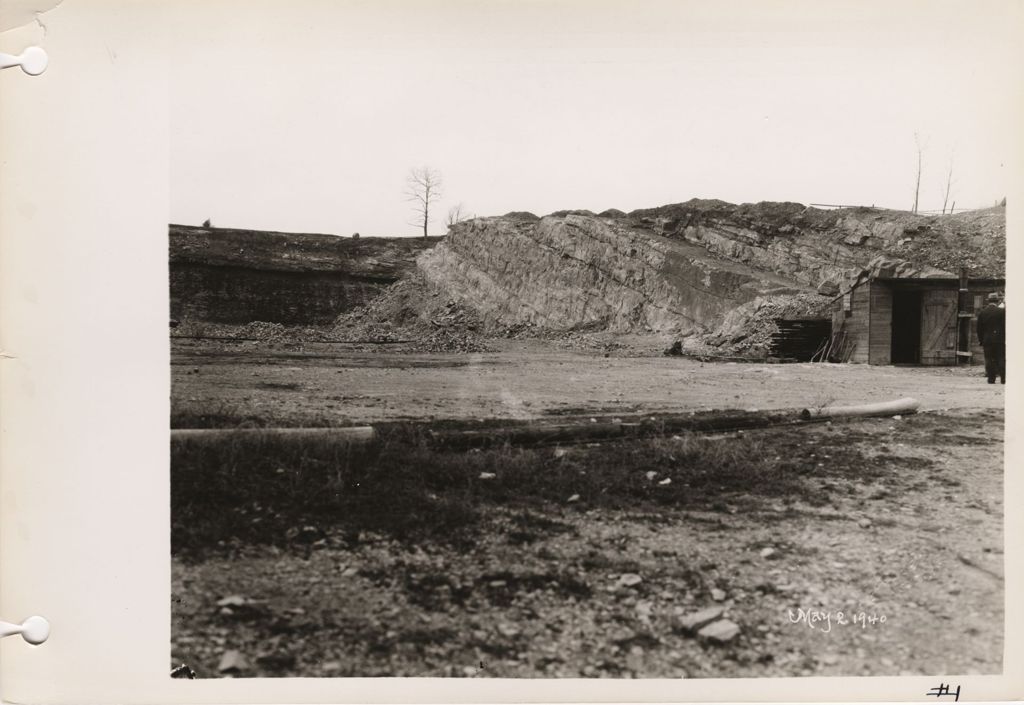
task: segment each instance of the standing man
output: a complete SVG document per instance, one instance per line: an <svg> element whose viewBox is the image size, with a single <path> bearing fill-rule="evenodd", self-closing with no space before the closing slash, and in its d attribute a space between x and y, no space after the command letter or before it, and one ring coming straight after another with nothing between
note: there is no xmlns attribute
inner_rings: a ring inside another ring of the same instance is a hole
<svg viewBox="0 0 1024 705"><path fill-rule="evenodd" d="M994 292L987 295L987 304L979 313L977 317L977 333L979 341L983 345L987 379L989 384L994 384L997 374L1001 383L1005 384L1005 308L999 307L1000 295Z"/></svg>

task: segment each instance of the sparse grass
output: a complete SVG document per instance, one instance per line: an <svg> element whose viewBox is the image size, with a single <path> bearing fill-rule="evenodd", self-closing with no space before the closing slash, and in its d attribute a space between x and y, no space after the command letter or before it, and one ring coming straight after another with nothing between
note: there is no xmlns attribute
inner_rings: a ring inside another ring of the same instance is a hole
<svg viewBox="0 0 1024 705"><path fill-rule="evenodd" d="M694 434L565 448L501 446L464 452L431 448L425 427L409 424L382 428L379 448L359 451L329 439L292 444L271 435L217 442L189 440L172 443L172 540L174 552L185 555L239 542L281 544L295 539L295 528L304 526L377 531L403 538L456 542L472 540L472 529L486 519L488 506L503 505L520 510L520 518L506 527L512 542L527 543L560 527L542 514L553 504L569 509L666 507L726 509L726 502L777 495L821 496L821 488L804 479L817 468L794 453L780 454L756 434L714 440Z"/></svg>
<svg viewBox="0 0 1024 705"><path fill-rule="evenodd" d="M170 423L170 429L259 428L283 425L253 411L247 412L227 402L215 403L172 400ZM312 415L298 420L293 424L305 427L326 427L337 425L337 419L324 415ZM294 390L298 388L285 385L278 389Z"/></svg>

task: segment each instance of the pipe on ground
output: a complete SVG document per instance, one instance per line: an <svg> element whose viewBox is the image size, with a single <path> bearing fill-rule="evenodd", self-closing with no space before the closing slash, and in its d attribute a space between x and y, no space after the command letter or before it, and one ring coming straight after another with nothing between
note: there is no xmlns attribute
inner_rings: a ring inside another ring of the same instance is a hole
<svg viewBox="0 0 1024 705"><path fill-rule="evenodd" d="M804 408L800 413L801 418L805 420L816 418L863 417L899 415L916 413L920 405L918 401L909 397L887 402L841 407Z"/></svg>
<svg viewBox="0 0 1024 705"><path fill-rule="evenodd" d="M285 428L171 429L171 442L187 440L208 441L213 442L227 440L249 441L273 439L292 441L328 440L342 442L355 446L369 446L377 442L377 430L369 426L359 427Z"/></svg>
<svg viewBox="0 0 1024 705"><path fill-rule="evenodd" d="M882 416L916 413L921 403L911 397L887 402L841 407L806 408L801 410L780 410L765 412L713 412L709 414L670 415L637 423L588 423L514 426L501 429L471 430L435 430L430 433L433 445L453 449L487 446L495 444L534 445L609 440L618 438L654 436L683 431L703 433L784 425L819 419ZM174 429L170 430L172 443L190 440L212 442L223 441L256 442L273 439L295 442L326 440L345 443L355 448L368 448L378 443L378 434L374 426L358 427L320 428Z"/></svg>

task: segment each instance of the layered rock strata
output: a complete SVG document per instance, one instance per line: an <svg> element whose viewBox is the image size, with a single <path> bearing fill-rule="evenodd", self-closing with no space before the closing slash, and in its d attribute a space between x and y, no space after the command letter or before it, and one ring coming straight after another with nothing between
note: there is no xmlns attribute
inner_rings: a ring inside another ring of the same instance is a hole
<svg viewBox="0 0 1024 705"><path fill-rule="evenodd" d="M454 225L443 243L420 256L417 263L427 279L449 295L473 305L488 322L504 324L527 323L552 329L598 329L619 332L641 331L682 332L701 329L735 307L764 293L792 293L805 288L772 274L710 256L705 249L618 224L612 219L569 214L542 218L538 223L504 218L480 218Z"/></svg>
<svg viewBox="0 0 1024 705"><path fill-rule="evenodd" d="M1002 276L1005 259L1005 210L998 208L952 216L924 216L868 208L820 210L793 203L732 204L696 201L626 213L611 209L597 216L588 211L560 211L537 220L511 216L474 219L455 225L441 245L420 256L417 263L428 280L449 295L479 310L486 321L503 325L525 323L552 329L599 329L617 332L689 332L717 327L728 312L758 297L814 291L832 297L865 272L881 276L916 277L952 277L964 265L972 276Z"/></svg>
<svg viewBox="0 0 1024 705"><path fill-rule="evenodd" d="M439 238L346 238L330 235L286 233L171 225L169 232L169 266L171 318L186 320L238 324L260 321L294 325L331 324L339 314L363 306L415 268L415 256L438 243Z"/></svg>

